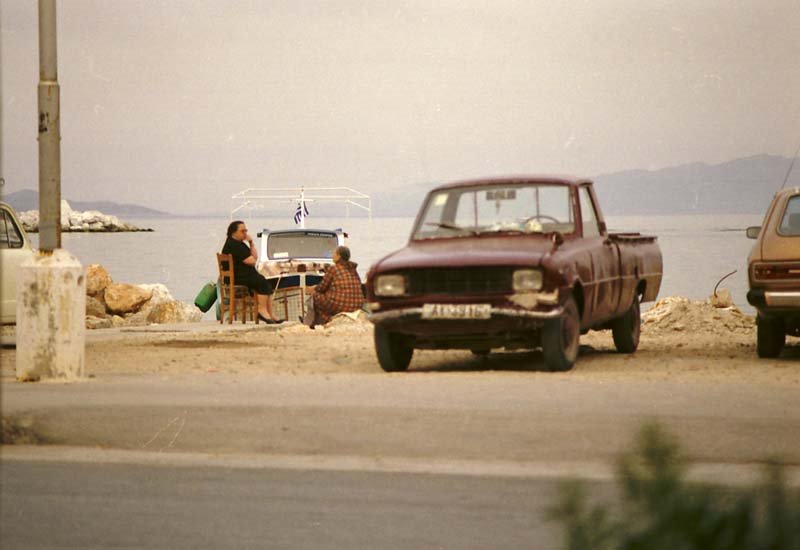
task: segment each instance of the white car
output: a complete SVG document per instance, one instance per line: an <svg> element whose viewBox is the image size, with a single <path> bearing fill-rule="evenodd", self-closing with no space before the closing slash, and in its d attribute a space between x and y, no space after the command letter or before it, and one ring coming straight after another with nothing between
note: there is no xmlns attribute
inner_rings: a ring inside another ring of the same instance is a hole
<svg viewBox="0 0 800 550"><path fill-rule="evenodd" d="M34 254L30 241L12 207L6 203L0 202L0 324L14 324L16 320L16 297L17 275L20 264Z"/></svg>

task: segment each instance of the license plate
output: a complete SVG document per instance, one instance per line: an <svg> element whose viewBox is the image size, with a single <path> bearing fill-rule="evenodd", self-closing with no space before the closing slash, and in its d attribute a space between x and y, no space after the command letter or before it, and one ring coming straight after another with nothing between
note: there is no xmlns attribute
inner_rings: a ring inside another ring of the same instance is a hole
<svg viewBox="0 0 800 550"><path fill-rule="evenodd" d="M491 304L424 304L422 311L421 319L489 319L491 316Z"/></svg>

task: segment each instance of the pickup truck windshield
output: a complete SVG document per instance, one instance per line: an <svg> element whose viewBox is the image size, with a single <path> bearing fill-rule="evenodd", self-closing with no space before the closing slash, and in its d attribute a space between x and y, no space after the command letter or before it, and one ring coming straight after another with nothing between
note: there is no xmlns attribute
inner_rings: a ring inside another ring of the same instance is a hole
<svg viewBox="0 0 800 550"><path fill-rule="evenodd" d="M524 184L471 186L445 189L431 194L423 209L424 213L413 233L413 239L468 236L499 232L510 232L531 234L553 232L570 233L574 231L574 217L569 185L525 183Z"/></svg>
<svg viewBox="0 0 800 550"><path fill-rule="evenodd" d="M316 231L297 231L295 232L275 233L268 235L267 248L267 254L270 260L281 260L297 258L332 258L332 254L338 243L336 234Z"/></svg>

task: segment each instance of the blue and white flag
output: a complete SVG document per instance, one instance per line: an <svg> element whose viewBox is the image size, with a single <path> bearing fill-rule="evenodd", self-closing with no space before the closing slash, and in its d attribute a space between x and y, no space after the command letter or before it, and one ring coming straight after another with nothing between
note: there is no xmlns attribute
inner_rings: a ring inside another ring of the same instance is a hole
<svg viewBox="0 0 800 550"><path fill-rule="evenodd" d="M299 202L294 216L294 220L296 224L300 223L301 217L308 217L309 213L307 206L304 202Z"/></svg>

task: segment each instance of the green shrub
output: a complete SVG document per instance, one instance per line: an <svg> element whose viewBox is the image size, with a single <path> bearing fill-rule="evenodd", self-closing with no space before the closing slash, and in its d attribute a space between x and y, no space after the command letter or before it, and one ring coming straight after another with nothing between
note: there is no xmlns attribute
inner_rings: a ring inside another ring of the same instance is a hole
<svg viewBox="0 0 800 550"><path fill-rule="evenodd" d="M566 482L562 487L557 505L548 511L548 517L564 524L566 547L572 550L637 549L658 550L723 549L772 550L787 549L800 550L800 495L788 493L780 464L771 463L766 466L765 479L759 487L748 490L738 490L705 484L690 483L685 480L687 461L682 455L677 441L656 423L644 425L638 436L633 450L624 454L617 464L617 475L622 497L618 509L607 505L589 506L582 483L576 481Z"/></svg>

